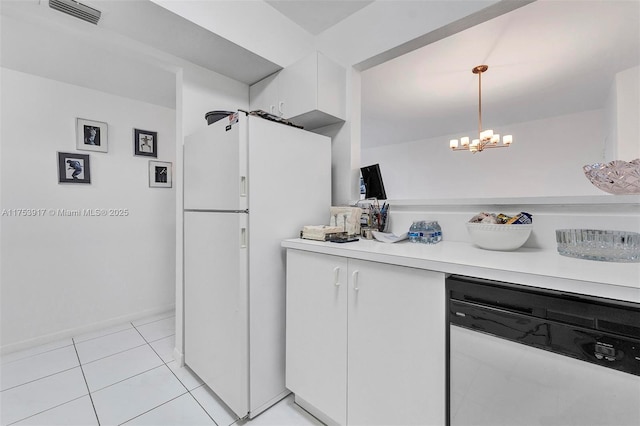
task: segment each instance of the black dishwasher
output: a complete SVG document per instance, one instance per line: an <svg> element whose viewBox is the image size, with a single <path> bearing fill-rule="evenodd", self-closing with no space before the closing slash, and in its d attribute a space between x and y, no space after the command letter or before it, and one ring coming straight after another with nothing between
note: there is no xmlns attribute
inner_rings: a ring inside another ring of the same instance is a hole
<svg viewBox="0 0 640 426"><path fill-rule="evenodd" d="M594 425L640 425L640 304L593 297L527 286L454 275L447 278L448 318L448 421L450 425Z"/></svg>

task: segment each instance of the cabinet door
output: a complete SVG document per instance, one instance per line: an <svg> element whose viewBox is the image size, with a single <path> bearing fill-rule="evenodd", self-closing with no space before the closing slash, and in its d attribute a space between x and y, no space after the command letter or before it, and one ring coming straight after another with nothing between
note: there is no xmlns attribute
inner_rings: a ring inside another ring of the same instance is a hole
<svg viewBox="0 0 640 426"><path fill-rule="evenodd" d="M257 110L259 109L274 115L280 115L277 110L279 101L279 89L278 85L279 73L275 73L250 86L249 90L250 106L250 110Z"/></svg>
<svg viewBox="0 0 640 426"><path fill-rule="evenodd" d="M317 52L306 57L292 65L282 70L279 77L279 91L281 104L277 105L279 110L284 118L291 118L317 109L318 71L317 62Z"/></svg>
<svg viewBox="0 0 640 426"><path fill-rule="evenodd" d="M348 422L349 426L362 425L440 425L445 423L445 311L444 274L411 268L364 261L349 260L348 325L349 346L348 353Z"/></svg>
<svg viewBox="0 0 640 426"><path fill-rule="evenodd" d="M317 109L318 109L341 120L345 119L345 115L346 104L345 100L346 96L346 72L345 68L327 58L319 52L317 56L318 60L317 66L318 70L317 95Z"/></svg>
<svg viewBox="0 0 640 426"><path fill-rule="evenodd" d="M287 255L286 386L300 398L308 402L334 422L342 425L346 425L347 380L347 260L339 257L289 249Z"/></svg>

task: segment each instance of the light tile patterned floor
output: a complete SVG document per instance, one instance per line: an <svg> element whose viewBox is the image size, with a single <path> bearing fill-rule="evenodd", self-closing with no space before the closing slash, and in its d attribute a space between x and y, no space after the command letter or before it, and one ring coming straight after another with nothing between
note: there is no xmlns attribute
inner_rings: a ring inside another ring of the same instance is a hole
<svg viewBox="0 0 640 426"><path fill-rule="evenodd" d="M174 344L174 312L164 314L19 352L8 354L1 358L0 375L0 426L17 425L38 425L43 426L66 425L188 425L287 426L322 425L319 421L294 404L292 396L286 398L251 421L240 421L195 374L187 368L178 366L172 356Z"/></svg>

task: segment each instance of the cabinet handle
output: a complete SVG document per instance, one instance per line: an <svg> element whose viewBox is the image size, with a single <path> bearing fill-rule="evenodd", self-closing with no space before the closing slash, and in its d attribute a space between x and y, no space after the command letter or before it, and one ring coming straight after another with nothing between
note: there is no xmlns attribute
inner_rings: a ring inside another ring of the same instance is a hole
<svg viewBox="0 0 640 426"><path fill-rule="evenodd" d="M339 286L340 284L339 279L340 267L335 267L333 271L334 271L334 284L335 286Z"/></svg>
<svg viewBox="0 0 640 426"><path fill-rule="evenodd" d="M278 108L279 116L282 117L284 113L283 111L284 101L279 101Z"/></svg>
<svg viewBox="0 0 640 426"><path fill-rule="evenodd" d="M359 291L358 280L359 270L358 272L357 270L353 272L352 277L353 283L353 287L355 291Z"/></svg>

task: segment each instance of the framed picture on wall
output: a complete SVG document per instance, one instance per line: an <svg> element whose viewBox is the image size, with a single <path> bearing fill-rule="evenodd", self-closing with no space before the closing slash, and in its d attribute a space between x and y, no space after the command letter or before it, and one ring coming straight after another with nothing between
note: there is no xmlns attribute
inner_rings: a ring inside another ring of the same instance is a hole
<svg viewBox="0 0 640 426"><path fill-rule="evenodd" d="M69 183L90 184L91 182L90 165L90 159L88 154L71 153L63 152L57 152L58 160L58 183Z"/></svg>
<svg viewBox="0 0 640 426"><path fill-rule="evenodd" d="M149 161L149 187L168 188L172 187L172 162Z"/></svg>
<svg viewBox="0 0 640 426"><path fill-rule="evenodd" d="M76 149L81 150L103 152L108 152L108 127L107 123L90 120L79 118L76 119L76 135L77 139L76 144Z"/></svg>
<svg viewBox="0 0 640 426"><path fill-rule="evenodd" d="M134 129L134 155L139 156L147 156L157 158L157 132L142 130L138 129Z"/></svg>

